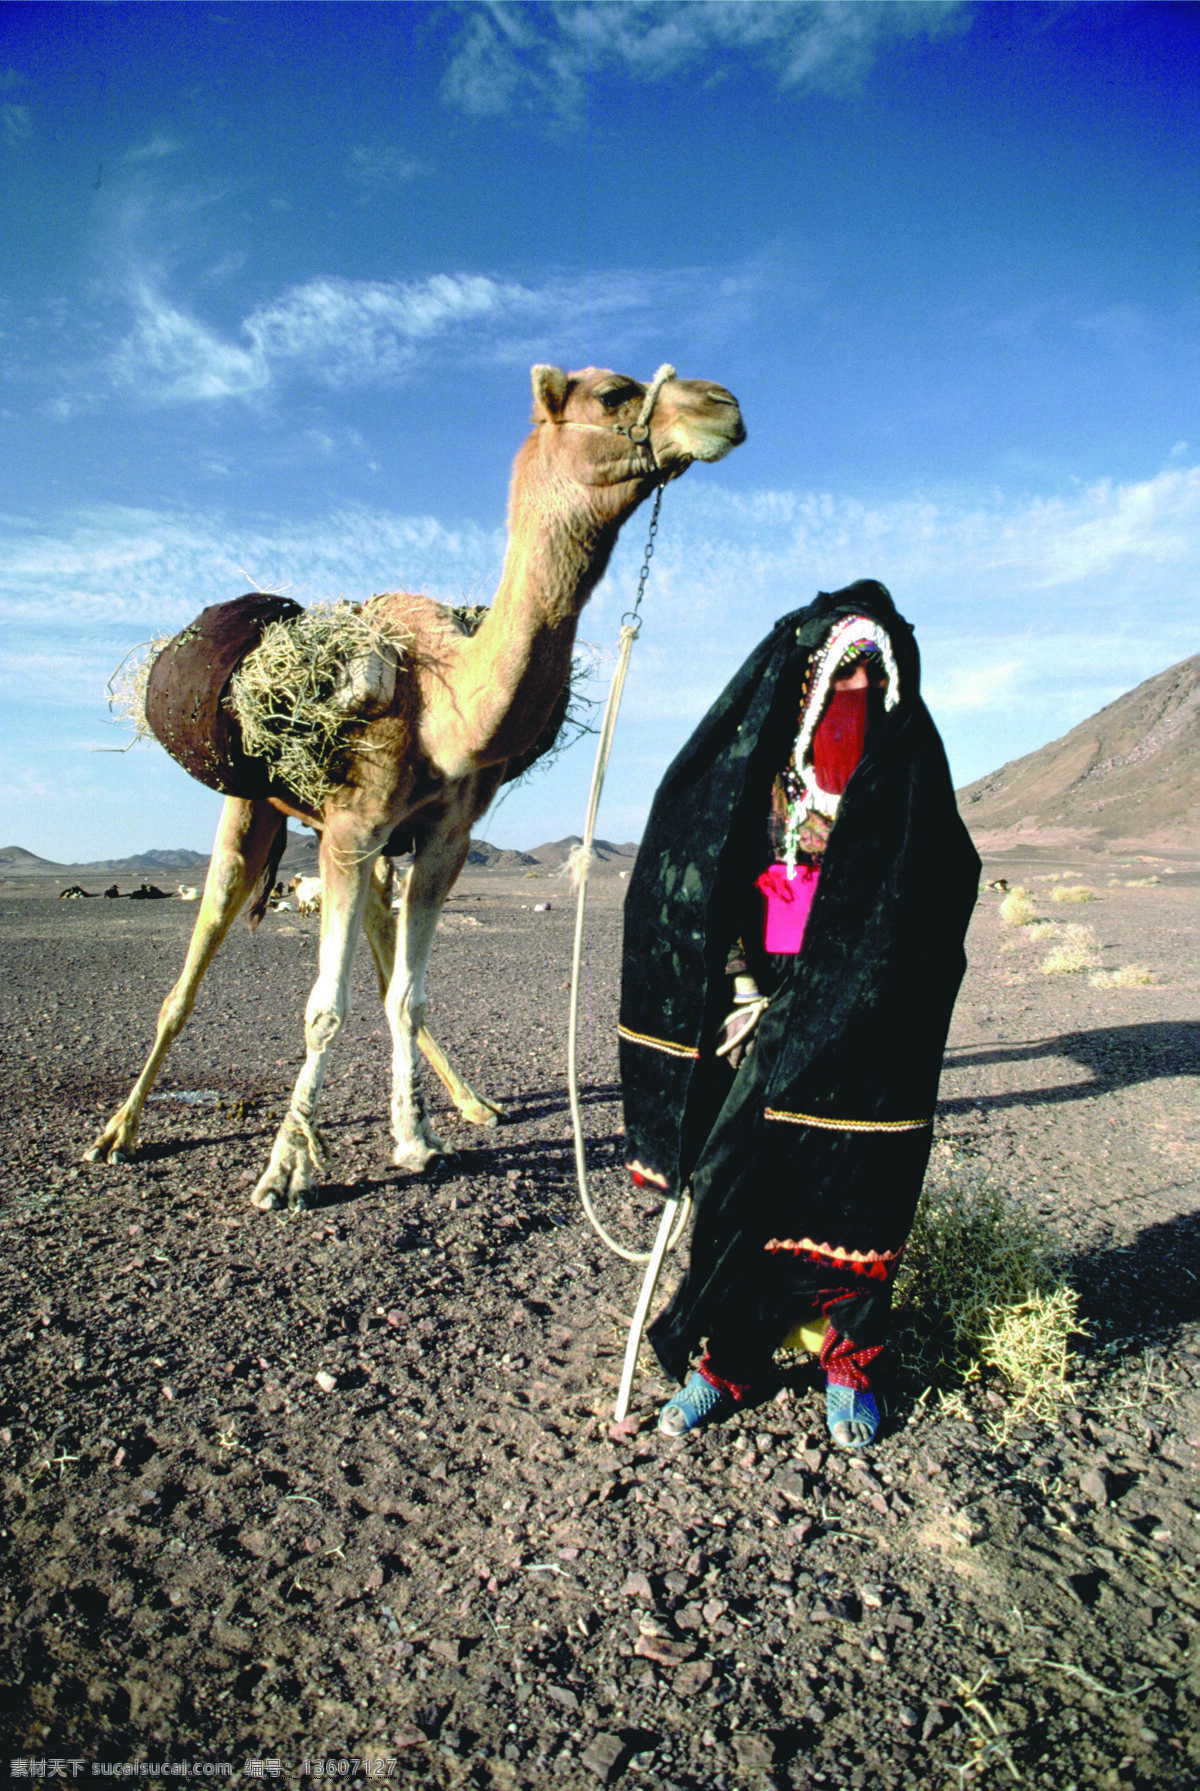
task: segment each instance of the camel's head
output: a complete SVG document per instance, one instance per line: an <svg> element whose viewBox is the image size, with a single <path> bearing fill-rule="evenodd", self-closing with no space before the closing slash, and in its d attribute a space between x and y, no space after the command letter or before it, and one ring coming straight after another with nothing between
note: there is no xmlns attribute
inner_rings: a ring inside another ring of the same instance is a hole
<svg viewBox="0 0 1200 1791"><path fill-rule="evenodd" d="M569 475L588 486L614 486L629 483L644 489L680 475L695 460L716 461L745 440L746 432L737 401L727 389L710 381L678 379L670 368L648 385L610 370L591 368L571 373L546 364L533 367L534 424L553 436L556 450L566 457Z"/></svg>

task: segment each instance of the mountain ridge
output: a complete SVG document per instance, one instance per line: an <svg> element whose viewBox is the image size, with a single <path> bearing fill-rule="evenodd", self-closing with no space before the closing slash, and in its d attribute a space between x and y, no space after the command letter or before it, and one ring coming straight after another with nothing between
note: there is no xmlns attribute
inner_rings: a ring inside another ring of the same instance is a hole
<svg viewBox="0 0 1200 1791"><path fill-rule="evenodd" d="M196 876L207 868L210 856L187 849L153 849L127 857L77 862L51 861L14 844L0 849L0 878L11 879L38 876L74 879L81 877L163 875L181 871ZM485 840L472 840L468 864L475 870L555 870L566 862L572 847L582 842L574 835L538 846L528 852L494 846ZM281 868L289 872L317 870L318 848L314 834L290 832ZM593 843L596 865L631 866L637 851L636 843L617 844L597 838Z"/></svg>
<svg viewBox="0 0 1200 1791"><path fill-rule="evenodd" d="M1024 844L1113 846L1200 846L1200 657L1197 653L1141 683L1058 738L962 788L957 793L961 813L977 842L991 850Z"/></svg>

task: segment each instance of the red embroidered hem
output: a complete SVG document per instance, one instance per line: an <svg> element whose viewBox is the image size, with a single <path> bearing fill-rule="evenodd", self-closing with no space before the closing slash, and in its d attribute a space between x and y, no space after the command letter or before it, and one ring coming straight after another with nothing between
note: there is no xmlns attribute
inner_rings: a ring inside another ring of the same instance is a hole
<svg viewBox="0 0 1200 1791"><path fill-rule="evenodd" d="M882 1353L884 1346L880 1344L857 1350L850 1340L837 1333L831 1325L820 1351L819 1362L825 1373L827 1384L862 1392L870 1390L871 1378L868 1369Z"/></svg>
<svg viewBox="0 0 1200 1791"><path fill-rule="evenodd" d="M712 1368L709 1354L707 1353L698 1366L698 1371L704 1379L733 1398L736 1404L742 1404L749 1398L752 1388L750 1384L737 1383L726 1379L720 1375Z"/></svg>

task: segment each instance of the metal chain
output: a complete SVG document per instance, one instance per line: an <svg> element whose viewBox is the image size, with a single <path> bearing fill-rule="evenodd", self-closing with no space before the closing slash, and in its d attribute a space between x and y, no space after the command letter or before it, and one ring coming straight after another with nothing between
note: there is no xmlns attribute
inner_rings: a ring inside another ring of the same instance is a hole
<svg viewBox="0 0 1200 1791"><path fill-rule="evenodd" d="M659 526L658 522L663 493L665 486L660 483L656 490L653 509L639 577L639 581L633 606L621 616L622 626L628 626L636 639L640 631L640 611L650 570L650 563L654 554L654 545Z"/></svg>

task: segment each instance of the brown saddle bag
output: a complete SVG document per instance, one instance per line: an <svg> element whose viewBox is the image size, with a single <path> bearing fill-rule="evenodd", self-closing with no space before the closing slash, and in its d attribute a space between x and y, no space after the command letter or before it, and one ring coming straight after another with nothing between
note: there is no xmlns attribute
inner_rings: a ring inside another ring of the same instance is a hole
<svg viewBox="0 0 1200 1791"><path fill-rule="evenodd" d="M155 660L147 681L145 709L147 723L160 743L192 777L224 795L259 801L274 792L269 763L244 753L240 727L225 702L231 678L244 658L257 647L268 623L301 613L301 606L289 598L261 593L252 593L205 609L194 622L170 640Z"/></svg>

